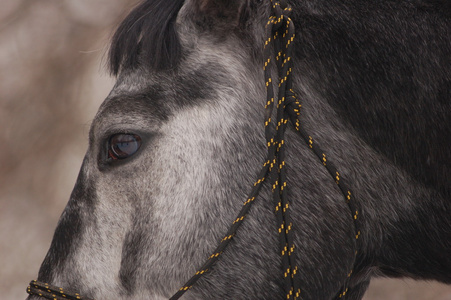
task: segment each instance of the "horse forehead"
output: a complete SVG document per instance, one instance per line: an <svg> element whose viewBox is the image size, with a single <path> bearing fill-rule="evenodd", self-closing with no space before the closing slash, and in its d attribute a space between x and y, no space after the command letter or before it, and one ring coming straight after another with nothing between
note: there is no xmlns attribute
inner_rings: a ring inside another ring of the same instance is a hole
<svg viewBox="0 0 451 300"><path fill-rule="evenodd" d="M134 69L128 69L123 71L118 78L115 85L109 95L106 101L113 98L120 96L118 95L134 94L139 93L148 88L153 83L159 82L160 85L165 83L164 81L158 80L156 76L152 76L147 70L140 68Z"/></svg>
<svg viewBox="0 0 451 300"><path fill-rule="evenodd" d="M108 124L112 122L128 120L136 116L145 116L151 120L153 116L165 120L171 115L188 106L196 106L206 101L215 101L216 95L222 91L241 90L244 84L240 78L252 78L249 73L248 62L243 58L244 54L233 51L229 45L218 45L207 39L199 38L196 43L197 47L191 46L181 65L176 70L162 71L158 72L141 66L122 70L112 90L101 106L93 124L97 128L96 123ZM120 118L113 120L107 120L114 116Z"/></svg>

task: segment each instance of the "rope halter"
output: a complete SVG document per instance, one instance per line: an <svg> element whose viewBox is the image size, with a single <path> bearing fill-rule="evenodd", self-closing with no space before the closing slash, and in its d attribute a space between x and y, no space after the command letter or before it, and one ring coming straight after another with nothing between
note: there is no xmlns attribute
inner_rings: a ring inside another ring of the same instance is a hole
<svg viewBox="0 0 451 300"><path fill-rule="evenodd" d="M265 136L267 148L267 155L265 160L252 189L236 218L216 248L206 261L198 270L169 300L177 300L194 285L201 277L206 275L220 257L236 234L238 229L244 221L252 205L256 199L264 183L268 180L272 190L272 195L276 219L279 244L279 251L282 261L282 268L281 273L283 277L285 298L289 300L301 299L300 274L298 266L296 262L297 250L294 240L293 231L294 226L290 216L290 203L287 198L287 186L284 137L288 122L290 121L295 130L312 150L326 168L342 192L353 216L355 232L355 238L357 241L360 235L357 224L358 218L358 211L352 197L352 194L337 170L326 155L300 125L299 119L301 106L292 88L292 69L293 61L292 57L295 34L295 28L290 16L292 9L284 0L271 0L272 13L266 25L266 39L264 43L264 72L267 97L265 105ZM47 299L86 299L75 293L70 294L59 288L35 281L32 281L26 292L32 295L38 295ZM350 270L341 290L335 299L344 298L347 292L352 270ZM271 73L271 66L276 66L278 79L274 80ZM355 249L354 263L357 253ZM275 86L277 93L273 90Z"/></svg>

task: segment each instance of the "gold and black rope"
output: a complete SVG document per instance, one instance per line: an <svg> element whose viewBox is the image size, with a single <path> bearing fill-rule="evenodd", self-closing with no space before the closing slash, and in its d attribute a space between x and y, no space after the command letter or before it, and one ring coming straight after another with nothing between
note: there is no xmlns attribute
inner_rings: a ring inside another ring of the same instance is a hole
<svg viewBox="0 0 451 300"><path fill-rule="evenodd" d="M267 24L267 39L264 44L264 53L265 57L264 68L267 97L265 108L265 134L268 152L267 157L250 194L232 225L214 252L200 269L171 299L178 299L202 276L206 274L217 260L230 242L247 215L252 204L255 200L264 182L269 178L272 188L279 241L279 249L282 259L282 269L286 300L301 299L299 269L296 263L296 248L293 237L293 223L290 217L290 204L287 198L287 189L284 134L289 119L296 130L305 141L329 172L345 197L346 202L351 210L354 223L356 241L360 235L358 227L358 211L350 190L333 164L326 155L300 125L299 119L301 106L292 89L292 52L295 35L293 22L289 17L291 9L284 0L279 1L271 0L273 14L271 16ZM351 269L337 298L344 298L348 290L349 281L352 273ZM279 80L275 83L271 74L272 61L277 66ZM276 85L278 98L276 103L273 85ZM273 122L274 106L276 106L276 121Z"/></svg>
<svg viewBox="0 0 451 300"><path fill-rule="evenodd" d="M266 122L266 137L273 143L276 148L274 167L270 169L270 175L277 226L277 232L279 240L279 249L282 260L282 272L286 299L299 299L301 293L298 267L296 261L296 247L294 243L293 232L293 224L290 217L290 204L287 198L287 188L285 154L285 143L284 138L285 132L289 118L286 107L288 93L291 89L292 81L291 77L292 71L292 58L291 60L293 41L295 36L293 23L289 17L291 10L283 1L271 1L274 15L270 19L267 25L267 33L268 39L265 43L265 49L264 54L268 61L274 58L279 74L277 84L278 91L277 95L278 99L276 106L276 121L273 126L274 130L271 126L271 122ZM274 88L267 86L267 100L274 105ZM271 77L271 71L269 65L265 64L264 69L266 80L268 82L274 82ZM267 115L272 116L272 106L267 108Z"/></svg>
<svg viewBox="0 0 451 300"><path fill-rule="evenodd" d="M296 131L302 138L308 146L314 153L327 170L341 191L350 210L353 222L355 235L354 265L356 260L358 252L358 244L361 233L359 223L359 209L357 208L357 204L348 185L335 166L318 144L314 140L300 125L299 114L300 116L301 105L291 89L290 92L292 99L289 104L287 110L290 119ZM350 269L340 292L335 299L344 299L348 291L349 283L354 269Z"/></svg>
<svg viewBox="0 0 451 300"><path fill-rule="evenodd" d="M289 203L287 197L287 190L286 171L284 157L285 148L284 135L289 118L285 103L287 91L291 90L291 82L292 62L291 55L294 36L294 25L288 16L292 9L285 4L278 1L271 1L273 13L267 24L268 38L265 42L265 55L266 59L264 67L267 93L267 101L265 107L265 131L268 153L266 159L250 194L232 225L213 253L204 264L170 300L178 299L188 290L204 275L209 271L228 245L244 220L260 191L263 184L269 177L272 188L279 240L279 249L282 259L282 271L287 300L298 299L301 294L298 267L295 262L296 256L296 249L293 237L293 226L289 214ZM275 96L270 67L273 60L275 61L279 74L277 85L278 89L278 98L276 106L276 123L272 122L275 103Z"/></svg>
<svg viewBox="0 0 451 300"><path fill-rule="evenodd" d="M35 295L43 298L55 300L93 300L89 298L83 297L78 293L66 290L62 288L50 285L46 283L39 282L35 280L32 280L27 288L27 293L31 295Z"/></svg>

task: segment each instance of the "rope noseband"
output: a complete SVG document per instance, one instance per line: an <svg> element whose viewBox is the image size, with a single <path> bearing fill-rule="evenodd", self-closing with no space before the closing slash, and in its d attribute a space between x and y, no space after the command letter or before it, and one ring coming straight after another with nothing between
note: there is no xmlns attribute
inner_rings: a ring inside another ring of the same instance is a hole
<svg viewBox="0 0 451 300"><path fill-rule="evenodd" d="M94 300L92 299L80 296L80 294L66 290L62 288L52 286L46 283L39 282L34 279L27 288L27 293L31 295L36 295L43 298L55 300L62 300L66 299L73 300Z"/></svg>
<svg viewBox="0 0 451 300"><path fill-rule="evenodd" d="M265 135L267 146L267 156L253 188L235 220L217 247L204 264L198 270L170 300L177 300L187 291L203 276L208 273L224 251L245 219L252 205L256 199L265 181L269 181L272 188L273 199L276 218L279 243L279 250L282 260L282 270L286 300L292 300L301 299L301 294L299 270L296 260L296 248L293 238L293 225L290 215L290 204L287 198L287 189L284 134L289 120L297 132L312 150L331 175L343 194L353 216L355 232L355 239L358 240L360 233L357 226L358 214L351 192L347 187L337 170L326 155L300 125L299 117L301 106L292 89L292 59L293 43L295 36L293 23L289 16L292 10L287 4L285 0L270 0L272 5L272 14L266 26L267 32L267 39L264 45L264 53L265 59L264 68L267 97L265 108ZM27 290L30 295L36 295L48 299L86 299L77 294L64 292L61 288L54 287L33 280ZM342 288L336 298L344 298L347 292L352 270L350 270ZM278 80L274 82L270 70L273 63L278 69ZM276 102L273 85L275 85L278 91Z"/></svg>

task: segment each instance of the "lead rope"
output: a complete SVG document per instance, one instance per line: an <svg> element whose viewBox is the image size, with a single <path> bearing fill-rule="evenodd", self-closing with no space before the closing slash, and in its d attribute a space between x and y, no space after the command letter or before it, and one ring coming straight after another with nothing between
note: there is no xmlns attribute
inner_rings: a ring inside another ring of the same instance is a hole
<svg viewBox="0 0 451 300"><path fill-rule="evenodd" d="M300 125L299 119L301 106L292 89L292 52L295 35L294 30L294 25L289 16L292 10L287 4L285 0L270 0L273 12L266 26L268 38L265 42L264 51L265 58L264 69L267 94L267 101L265 105L265 135L267 146L267 157L250 193L233 223L213 253L198 270L170 300L177 300L187 291L204 275L209 272L229 244L243 222L260 191L265 181L269 178L272 189L279 243L279 249L282 259L282 269L285 293L287 300L301 299L299 271L296 261L296 249L293 237L293 223L291 222L287 192L284 133L289 119L293 125L296 131L312 150L326 168L342 192L351 211L354 222L356 245L360 235L358 228L358 212L351 193L338 171L326 155ZM81 299L92 300L87 298L83 298L77 293L69 294L60 288L50 286L33 280L27 290L29 294L49 299ZM276 123L272 120L275 99L270 67L274 59L279 73L277 85L278 91L278 99L276 107ZM341 290L335 299L344 299L347 292L352 270L351 268ZM357 250L355 250L354 263L357 255Z"/></svg>

